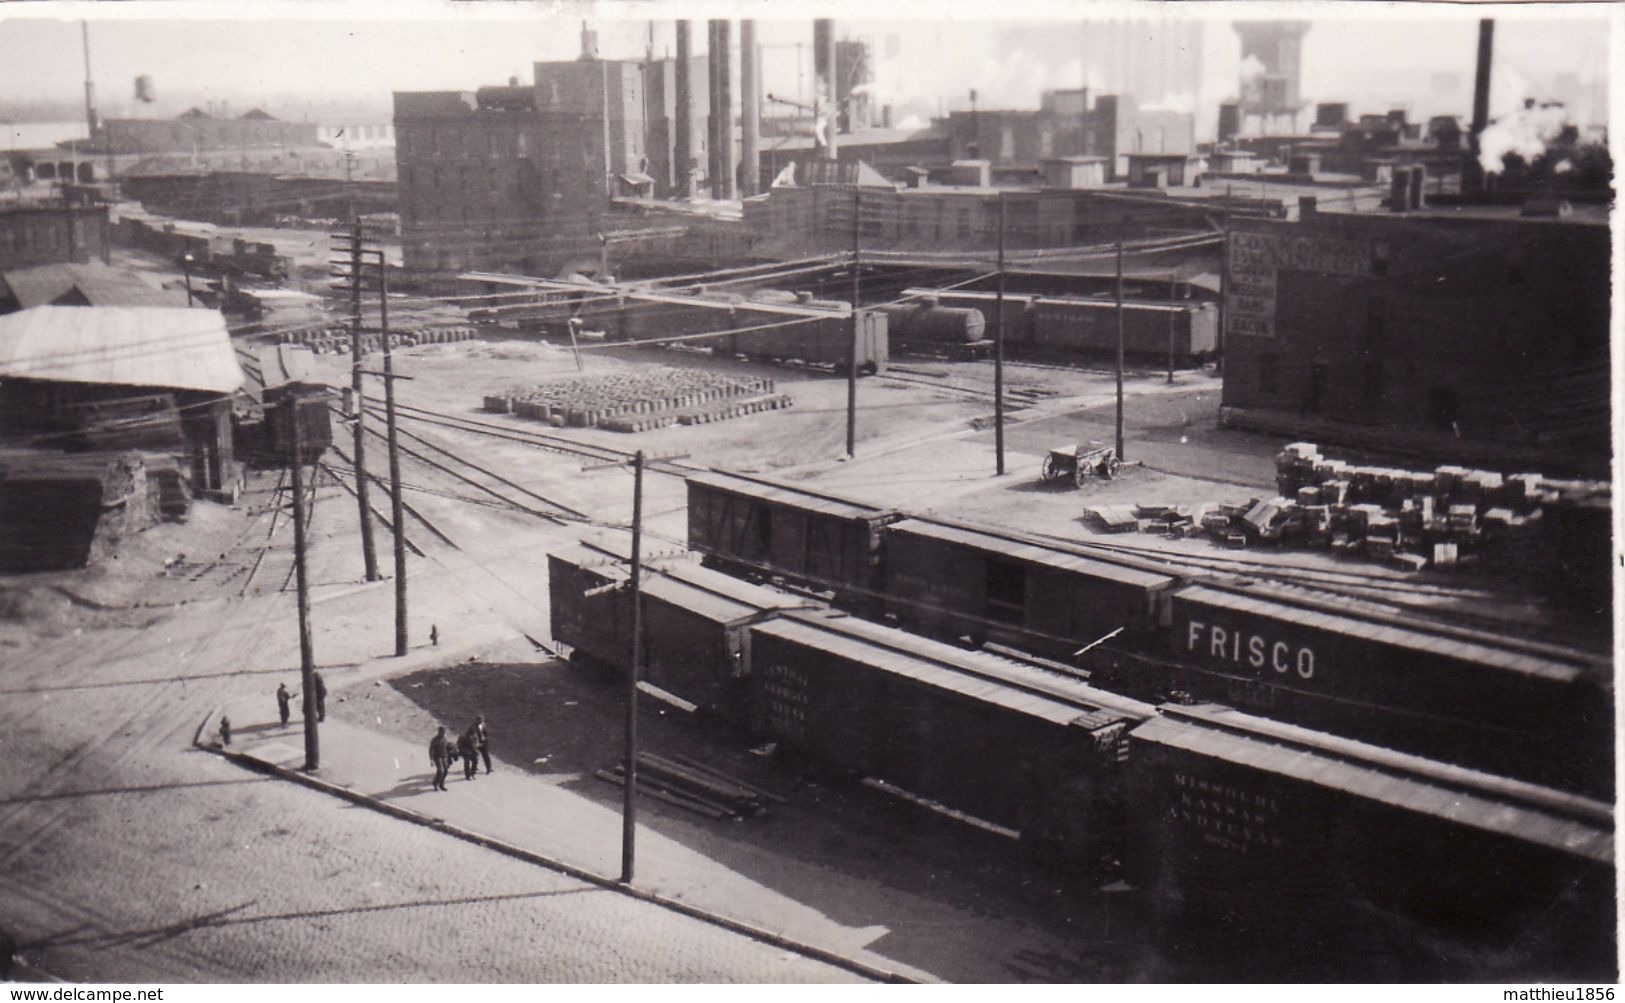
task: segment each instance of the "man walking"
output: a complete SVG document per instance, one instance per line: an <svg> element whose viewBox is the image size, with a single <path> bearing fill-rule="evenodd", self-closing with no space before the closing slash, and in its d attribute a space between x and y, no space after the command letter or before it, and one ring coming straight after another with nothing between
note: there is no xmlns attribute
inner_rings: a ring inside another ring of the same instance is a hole
<svg viewBox="0 0 1625 1003"><path fill-rule="evenodd" d="M327 690L324 679L319 671L313 671L312 679L316 702L318 721L325 721L325 701L327 694Z"/></svg>
<svg viewBox="0 0 1625 1003"><path fill-rule="evenodd" d="M488 735L483 715L478 715L470 729L473 736L476 748L483 761L486 775L492 773L488 744Z"/></svg>
<svg viewBox="0 0 1625 1003"><path fill-rule="evenodd" d="M284 684L279 683L276 694L281 725L285 727L289 724L291 695Z"/></svg>
<svg viewBox="0 0 1625 1003"><path fill-rule="evenodd" d="M472 727L459 735L457 742L457 751L462 761L465 780L475 780L478 758Z"/></svg>
<svg viewBox="0 0 1625 1003"><path fill-rule="evenodd" d="M430 637L431 641L431 645L437 647L439 639L439 633L437 624L432 624Z"/></svg>
<svg viewBox="0 0 1625 1003"><path fill-rule="evenodd" d="M445 782L452 763L451 751L446 735L446 729L443 725L438 728L437 734L431 739L429 747L430 759L435 771L433 782L434 789L441 791L447 790Z"/></svg>

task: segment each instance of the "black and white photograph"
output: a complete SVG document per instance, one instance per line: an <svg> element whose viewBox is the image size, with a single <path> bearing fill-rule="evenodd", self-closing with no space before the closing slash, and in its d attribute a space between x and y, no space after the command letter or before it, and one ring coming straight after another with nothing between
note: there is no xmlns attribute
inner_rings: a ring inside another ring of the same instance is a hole
<svg viewBox="0 0 1625 1003"><path fill-rule="evenodd" d="M965 984L1175 986L1486 985L1479 999L1612 1000L1620 969L1616 858L1615 588L1625 564L1613 510L1616 233L1610 126L1625 14L1617 4L878 0L43 2L0 4L0 824L0 982L187 993L303 982L383 1000L391 986Z"/></svg>

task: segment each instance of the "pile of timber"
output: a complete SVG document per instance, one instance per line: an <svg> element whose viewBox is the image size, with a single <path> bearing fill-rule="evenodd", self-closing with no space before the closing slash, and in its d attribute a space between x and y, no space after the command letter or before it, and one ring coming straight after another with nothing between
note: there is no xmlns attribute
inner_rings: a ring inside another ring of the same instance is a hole
<svg viewBox="0 0 1625 1003"><path fill-rule="evenodd" d="M636 781L638 792L665 803L684 808L713 819L740 819L761 814L766 811L770 803L784 803L784 798L715 769L689 757L678 755L669 758L649 753L640 753L637 758L638 767ZM600 779L625 787L625 763L620 763L612 771L600 770L596 774Z"/></svg>

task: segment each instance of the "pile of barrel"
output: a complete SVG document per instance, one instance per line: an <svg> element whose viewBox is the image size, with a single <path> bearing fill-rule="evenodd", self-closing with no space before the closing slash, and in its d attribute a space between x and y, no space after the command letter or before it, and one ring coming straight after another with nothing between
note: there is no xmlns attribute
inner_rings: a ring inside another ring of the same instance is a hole
<svg viewBox="0 0 1625 1003"><path fill-rule="evenodd" d="M700 370L663 367L655 370L566 379L484 396L485 411L509 413L559 426L598 427L614 431L637 432L678 424L701 424L791 406L791 397L776 392L773 379L732 376Z"/></svg>
<svg viewBox="0 0 1625 1003"><path fill-rule="evenodd" d="M309 348L316 354L349 354L351 350L351 333L346 326L304 328L280 333L279 342L286 344L299 344ZM477 329L470 326L453 326L395 331L391 333L392 347L402 348L420 345L453 343L473 340L479 337ZM374 332L361 334L361 345L363 353L382 351L381 334Z"/></svg>

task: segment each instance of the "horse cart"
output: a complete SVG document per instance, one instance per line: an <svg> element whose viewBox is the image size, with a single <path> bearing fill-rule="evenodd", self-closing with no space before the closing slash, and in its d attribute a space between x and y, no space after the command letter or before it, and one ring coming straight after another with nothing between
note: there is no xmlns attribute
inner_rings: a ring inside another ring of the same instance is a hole
<svg viewBox="0 0 1625 1003"><path fill-rule="evenodd" d="M1042 477L1045 482L1068 480L1080 488L1091 476L1110 481L1119 472L1122 463L1112 447L1098 447L1075 444L1051 449L1043 462Z"/></svg>

